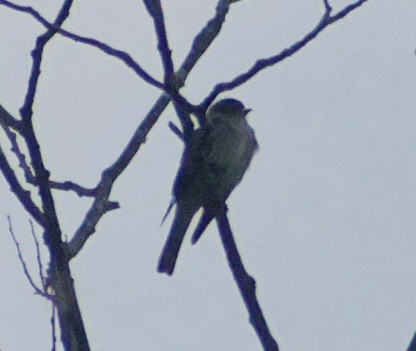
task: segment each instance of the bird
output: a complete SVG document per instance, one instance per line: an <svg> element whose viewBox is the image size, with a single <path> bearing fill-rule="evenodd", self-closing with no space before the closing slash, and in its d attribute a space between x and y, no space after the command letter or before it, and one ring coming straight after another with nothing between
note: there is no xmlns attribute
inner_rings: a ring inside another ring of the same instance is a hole
<svg viewBox="0 0 416 351"><path fill-rule="evenodd" d="M221 204L225 202L233 190L240 182L249 166L258 146L254 131L247 122L247 114L252 110L245 107L243 103L236 99L227 98L214 103L206 112L207 127L194 130L186 143L179 168L173 186L173 201L176 206L174 219L158 263L158 272L173 275L179 251L187 230L196 212L202 207L204 211L191 242L198 240L207 226L215 216Z"/></svg>

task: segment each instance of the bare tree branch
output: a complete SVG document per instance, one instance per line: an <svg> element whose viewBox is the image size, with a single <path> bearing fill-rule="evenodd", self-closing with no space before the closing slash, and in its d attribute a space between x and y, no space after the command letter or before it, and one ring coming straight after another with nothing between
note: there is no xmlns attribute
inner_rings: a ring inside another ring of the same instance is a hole
<svg viewBox="0 0 416 351"><path fill-rule="evenodd" d="M31 184L35 184L35 178L26 160L26 156L20 149L20 147L17 141L17 137L15 133L11 131L10 126L6 124L3 120L0 119L0 124L5 132L12 146L11 150L15 155L19 162L19 166L23 171L26 181Z"/></svg>
<svg viewBox="0 0 416 351"><path fill-rule="evenodd" d="M250 321L258 336L265 351L280 351L277 343L271 334L256 296L256 281L246 272L236 245L226 213L225 204L223 204L222 209L216 217L218 227L229 265L239 289L249 314Z"/></svg>
<svg viewBox="0 0 416 351"><path fill-rule="evenodd" d="M174 74L174 67L171 55L172 51L169 47L166 31L163 11L161 5L160 0L143 0L146 7L154 22L155 29L157 37L158 45L158 50L159 50L164 69L164 79L165 85L170 85Z"/></svg>
<svg viewBox="0 0 416 351"><path fill-rule="evenodd" d="M34 289L36 293L48 299L52 298L51 297L40 289L34 282L28 270L20 248L20 245L15 236L13 230L10 216L8 214L9 231L16 247L18 254L19 259L22 265L23 270L25 275L33 289Z"/></svg>
<svg viewBox="0 0 416 351"><path fill-rule="evenodd" d="M45 226L45 220L44 215L38 208L32 200L31 195L29 191L23 189L18 180L13 170L9 164L1 148L0 149L0 168L12 191L16 196L26 210L41 226Z"/></svg>
<svg viewBox="0 0 416 351"><path fill-rule="evenodd" d="M32 123L33 105L41 70L40 70L45 46L56 33L58 29L68 17L73 0L65 0L54 22L53 26L49 26L47 31L37 38L35 47L32 52L32 66L25 100L20 110L23 126L21 131L27 145L35 175L44 212L45 219L44 226L44 241L50 252L50 282L55 294L54 301L56 303L60 326L62 344L66 350L90 351L89 345L76 295L73 281L69 267L69 259L61 238L61 231L49 182L49 172L44 165L40 148ZM30 12L29 8L23 8Z"/></svg>
<svg viewBox="0 0 416 351"><path fill-rule="evenodd" d="M60 256L62 252L59 224L49 183L49 173L44 166L40 149L34 130L32 123L33 105L37 87L41 71L40 69L42 60L44 47L53 36L57 32L55 28L51 28L42 35L37 38L36 44L32 54L32 67L24 103L20 110L23 124L22 135L26 141L34 170L37 184L38 185L46 219L45 228L46 235L45 240L50 249L52 255ZM69 10L72 4L72 0L66 0L63 5L60 12L55 21L54 26L60 26L69 15ZM64 257L60 257L58 261L64 261Z"/></svg>
<svg viewBox="0 0 416 351"><path fill-rule="evenodd" d="M170 121L168 124L168 125L171 130L177 137L183 141L184 140L184 136L182 132L174 123Z"/></svg>
<svg viewBox="0 0 416 351"><path fill-rule="evenodd" d="M114 208L108 207L108 201L113 185L116 180L128 165L136 154L140 147L146 141L146 136L170 101L169 96L164 92L149 112L146 117L136 130L129 142L117 160L109 167L102 172L101 180L97 186L97 194L93 203L87 213L82 223L75 233L73 237L68 244L68 247L71 257L76 256L83 246L88 238L95 232L95 228L98 222L105 213Z"/></svg>
<svg viewBox="0 0 416 351"><path fill-rule="evenodd" d="M323 0L325 8L325 12L329 15L332 10L332 7L330 5L328 0Z"/></svg>
<svg viewBox="0 0 416 351"><path fill-rule="evenodd" d="M177 135L181 135L181 139L186 143L190 140L191 135L195 128L195 127L191 119L190 112L185 109L182 105L178 103L174 100L173 104L177 115L180 121L182 126L183 132L182 132L175 126L179 132L179 133L180 134L176 133ZM170 126L173 131L172 126L173 125L170 125Z"/></svg>
<svg viewBox="0 0 416 351"><path fill-rule="evenodd" d="M82 248L90 236L95 233L95 228L102 216L108 212L119 208L119 204L108 200L113 185L113 181L109 180L103 172L103 177L98 188L98 190L93 203L87 213L82 223L75 233L73 237L68 244L68 250L71 259L76 256Z"/></svg>
<svg viewBox="0 0 416 351"><path fill-rule="evenodd" d="M46 282L44 274L43 265L40 251L40 247L39 242L36 236L35 230L33 224L33 223L30 219L29 222L30 223L32 236L34 240L36 249L37 256L38 270L39 275L41 283L43 287L43 292L46 293L47 291L46 285L45 282Z"/></svg>
<svg viewBox="0 0 416 351"><path fill-rule="evenodd" d="M10 8L30 15L34 18L50 31L55 34L57 32L63 36L78 42L97 48L105 53L122 61L147 83L160 89L164 89L164 84L158 81L149 74L126 52L112 47L98 40L81 36L60 28L58 25L48 22L40 13L29 6L23 6L15 4L6 0L0 0L0 3ZM33 99L33 96L29 96L27 100Z"/></svg>
<svg viewBox="0 0 416 351"><path fill-rule="evenodd" d="M18 144L16 135L5 125L5 130L8 137L12 145L11 151L14 153L19 161L19 165L23 170L25 177L26 181L30 184L37 186L38 183L29 166L26 161L26 157L20 149ZM50 180L49 183L50 187L57 190L68 191L72 191L76 193L79 197L91 197L95 196L96 190L95 188L87 188L80 185L71 181L67 181L61 182Z"/></svg>
<svg viewBox="0 0 416 351"><path fill-rule="evenodd" d="M303 38L288 48L285 49L278 54L270 57L269 58L259 59L249 70L230 81L217 84L201 105L200 105L202 109L206 108L215 100L217 96L223 92L231 90L243 84L253 77L261 71L280 62L296 53L297 52L311 41L329 25L343 18L356 9L368 1L369 0L360 0L346 7L335 15L330 16L331 8L326 6L324 14L316 27Z"/></svg>
<svg viewBox="0 0 416 351"><path fill-rule="evenodd" d="M172 52L169 46L166 31L163 11L160 0L143 0L146 7L154 22L154 25L157 36L158 48L164 69L164 79L166 92L170 95L174 102L174 106L179 119L183 127L184 133L183 137L187 140L194 129L194 126L190 117L190 113L196 112L196 108L189 103L179 92L179 88L177 85L174 75L174 67L171 54Z"/></svg>
<svg viewBox="0 0 416 351"><path fill-rule="evenodd" d="M80 185L71 181L58 182L56 181L51 180L50 183L50 187L57 190L68 191L73 191L80 197L94 197L96 193L96 188L87 188Z"/></svg>
<svg viewBox="0 0 416 351"><path fill-rule="evenodd" d="M52 304L51 318L50 320L51 324L51 328L52 344L51 351L56 351L56 339L57 341L56 334L56 308L53 302Z"/></svg>
<svg viewBox="0 0 416 351"><path fill-rule="evenodd" d="M21 121L16 119L4 109L4 108L0 103L0 122L1 122L10 127L16 130L20 130L21 126Z"/></svg>

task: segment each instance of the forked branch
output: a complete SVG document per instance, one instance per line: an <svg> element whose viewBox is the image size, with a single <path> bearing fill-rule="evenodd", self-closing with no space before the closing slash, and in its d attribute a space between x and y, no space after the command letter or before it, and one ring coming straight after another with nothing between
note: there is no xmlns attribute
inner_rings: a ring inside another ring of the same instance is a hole
<svg viewBox="0 0 416 351"><path fill-rule="evenodd" d="M332 10L327 1L324 1L325 7L325 11L319 22L314 29L313 29L300 40L282 51L280 53L270 57L257 60L251 68L244 73L239 75L230 81L217 84L210 93L204 100L200 107L205 108L209 106L217 97L221 93L232 90L248 81L260 72L267 68L277 64L296 53L310 42L322 32L326 28L333 23L338 21L343 18L368 1L369 0L360 0L348 6L336 14L331 16L330 14Z"/></svg>

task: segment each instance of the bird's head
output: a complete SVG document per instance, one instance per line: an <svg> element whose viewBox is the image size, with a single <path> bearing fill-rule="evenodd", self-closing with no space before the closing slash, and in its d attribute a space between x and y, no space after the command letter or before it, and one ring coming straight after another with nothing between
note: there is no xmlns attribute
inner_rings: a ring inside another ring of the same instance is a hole
<svg viewBox="0 0 416 351"><path fill-rule="evenodd" d="M214 124L218 121L226 120L231 122L235 122L245 120L246 115L252 110L250 109L246 109L242 102L235 99L227 98L219 101L212 105L208 110L206 115L209 124Z"/></svg>

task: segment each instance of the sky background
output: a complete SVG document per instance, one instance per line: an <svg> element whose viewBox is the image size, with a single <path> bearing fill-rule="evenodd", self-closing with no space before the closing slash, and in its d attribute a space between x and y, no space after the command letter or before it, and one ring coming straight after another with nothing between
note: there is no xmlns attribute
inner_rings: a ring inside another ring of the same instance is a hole
<svg viewBox="0 0 416 351"><path fill-rule="evenodd" d="M231 224L247 271L257 279L257 294L271 330L282 351L404 351L416 327L416 35L416 1L372 1L330 27L296 55L261 73L242 87L221 96L238 98L253 110L249 118L261 147L244 179L229 200ZM191 246L187 237L173 277L157 274L156 266L172 217L160 228L159 223L170 200L171 187L182 151L182 144L166 125L177 118L169 106L149 135L146 143L114 187L111 199L120 202L121 208L106 215L71 266L92 350L202 350L262 350L229 269L215 225L211 225L198 245ZM45 160L54 180L70 180L93 187L99 179L101 170L113 162L161 92L145 83L120 62L96 50L57 36L46 47L34 112L34 124ZM233 5L220 35L192 72L182 92L192 103L199 103L218 82L228 80L250 67L257 58L272 56L302 37L316 25L323 12L322 0L244 0ZM7 217L9 213L26 258L35 277L35 252L27 216L1 177L0 182L0 347L1 351L50 350L50 305L34 294L24 276L8 231ZM89 1L77 1L64 27L76 33L96 38L128 52L150 73L161 80L162 72L152 23L141 1ZM0 103L16 117L24 99L35 39L44 29L30 17L0 6ZM167 0L163 3L174 61L177 67L186 55L195 35L214 14L214 1ZM62 229L69 239L81 222L90 202L71 193L54 192ZM52 21L61 3L41 0L18 2L32 5ZM335 11L352 1L331 1ZM9 150L4 134L0 133L2 148Z"/></svg>

